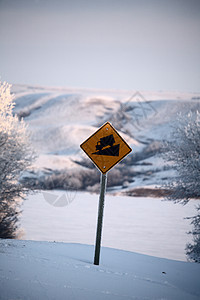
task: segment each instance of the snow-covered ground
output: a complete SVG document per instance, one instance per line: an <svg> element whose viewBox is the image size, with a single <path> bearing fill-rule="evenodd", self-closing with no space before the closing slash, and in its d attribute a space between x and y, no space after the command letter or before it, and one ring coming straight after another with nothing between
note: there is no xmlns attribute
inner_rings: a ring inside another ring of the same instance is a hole
<svg viewBox="0 0 200 300"><path fill-rule="evenodd" d="M199 283L200 269L199 264L164 259L108 248L102 248L101 255L101 262L100 266L93 265L93 247L88 245L74 244L9 240L0 240L0 300L42 300L46 299L51 300L79 300L83 299L90 300L124 300L128 299L133 300L198 300L200 297L200 287Z"/></svg>
<svg viewBox="0 0 200 300"><path fill-rule="evenodd" d="M195 205L200 201L191 201L186 206L178 205L160 199L113 196L106 195L104 214L104 220L102 242L103 246L147 254L159 257L180 260L186 260L185 249L186 243L191 242L191 236L186 233L190 230L190 221L183 218L195 215ZM54 241L72 243L78 243L94 245L95 241L98 206L98 195L94 194L74 192L52 191L45 191L45 192L30 196L24 203L22 209L21 225L24 231L23 239L45 241ZM52 200L52 195L56 198Z"/></svg>

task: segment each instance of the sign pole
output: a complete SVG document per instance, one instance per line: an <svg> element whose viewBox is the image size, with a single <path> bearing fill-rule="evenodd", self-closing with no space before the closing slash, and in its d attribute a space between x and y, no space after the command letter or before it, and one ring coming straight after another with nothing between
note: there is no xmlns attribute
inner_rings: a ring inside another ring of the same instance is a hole
<svg viewBox="0 0 200 300"><path fill-rule="evenodd" d="M94 258L94 264L99 266L100 255L101 241L103 218L104 204L105 192L106 190L107 172L133 150L130 147L109 122L107 122L102 126L94 133L88 138L80 145L81 149L86 153L96 166L101 172L101 183L99 203L98 214L96 237L95 253Z"/></svg>
<svg viewBox="0 0 200 300"><path fill-rule="evenodd" d="M106 187L107 179L107 174L105 173L106 174L101 173L101 185L99 202L98 215L98 219L96 237L95 254L94 261L94 265L99 265L100 255L101 239L102 231L103 219L104 203Z"/></svg>

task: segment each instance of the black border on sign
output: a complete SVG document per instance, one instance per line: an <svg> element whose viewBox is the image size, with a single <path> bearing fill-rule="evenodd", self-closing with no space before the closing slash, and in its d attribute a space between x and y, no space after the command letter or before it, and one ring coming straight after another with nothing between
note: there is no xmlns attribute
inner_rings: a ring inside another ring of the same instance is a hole
<svg viewBox="0 0 200 300"><path fill-rule="evenodd" d="M111 124L112 123L107 122L105 123L96 131L81 144L80 147L92 161L94 164L98 169L101 173L105 174L112 168L117 164L126 156L133 150L131 148L127 143L119 134L116 130ZM105 126L107 125L108 123L114 131L119 137L126 145L129 149L129 152L127 153L122 157L105 172L102 171L94 161L87 153L82 147L83 143L84 144L91 138L99 131Z"/></svg>

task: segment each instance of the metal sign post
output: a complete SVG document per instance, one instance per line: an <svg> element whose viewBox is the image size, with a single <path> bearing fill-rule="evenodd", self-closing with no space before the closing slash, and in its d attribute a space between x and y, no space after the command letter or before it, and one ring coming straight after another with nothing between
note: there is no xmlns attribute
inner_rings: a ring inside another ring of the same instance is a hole
<svg viewBox="0 0 200 300"><path fill-rule="evenodd" d="M99 202L98 217L96 237L96 241L94 263L95 265L99 265L101 241L102 230L103 218L104 202L106 186L107 176L107 172L119 162L127 155L133 150L130 147L109 122L107 122L102 126L93 134L86 140L80 145L81 149L85 152L101 172L101 186Z"/></svg>
<svg viewBox="0 0 200 300"><path fill-rule="evenodd" d="M95 265L99 265L100 254L101 242L102 229L103 221L104 202L105 196L106 187L107 179L107 174L105 174L101 173L101 186L99 202L98 215L98 219L96 237L95 254L94 259L94 263Z"/></svg>

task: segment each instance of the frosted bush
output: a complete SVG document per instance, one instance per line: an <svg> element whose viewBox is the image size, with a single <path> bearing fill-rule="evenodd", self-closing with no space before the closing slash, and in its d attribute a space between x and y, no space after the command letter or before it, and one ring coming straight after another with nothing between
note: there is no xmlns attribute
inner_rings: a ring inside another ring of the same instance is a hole
<svg viewBox="0 0 200 300"><path fill-rule="evenodd" d="M167 183L167 188L171 190L172 192L168 198L171 200L185 204L191 199L200 199L200 115L198 111L190 112L185 116L179 115L178 118L177 124L174 128L172 135L172 140L165 143L164 159L176 170L176 176ZM197 210L198 214L190 219L192 219L193 230L189 233L193 235L193 244L188 244L186 247L186 253L190 261L200 262L200 213L199 215L200 206L197 206Z"/></svg>
<svg viewBox="0 0 200 300"><path fill-rule="evenodd" d="M20 176L25 169L31 164L33 157L33 152L30 145L29 138L26 127L22 119L20 122L17 117L13 115L14 102L13 101L13 95L11 95L9 84L0 82L0 238L12 238L17 236L18 218L20 211L20 203L28 191L19 181Z"/></svg>

